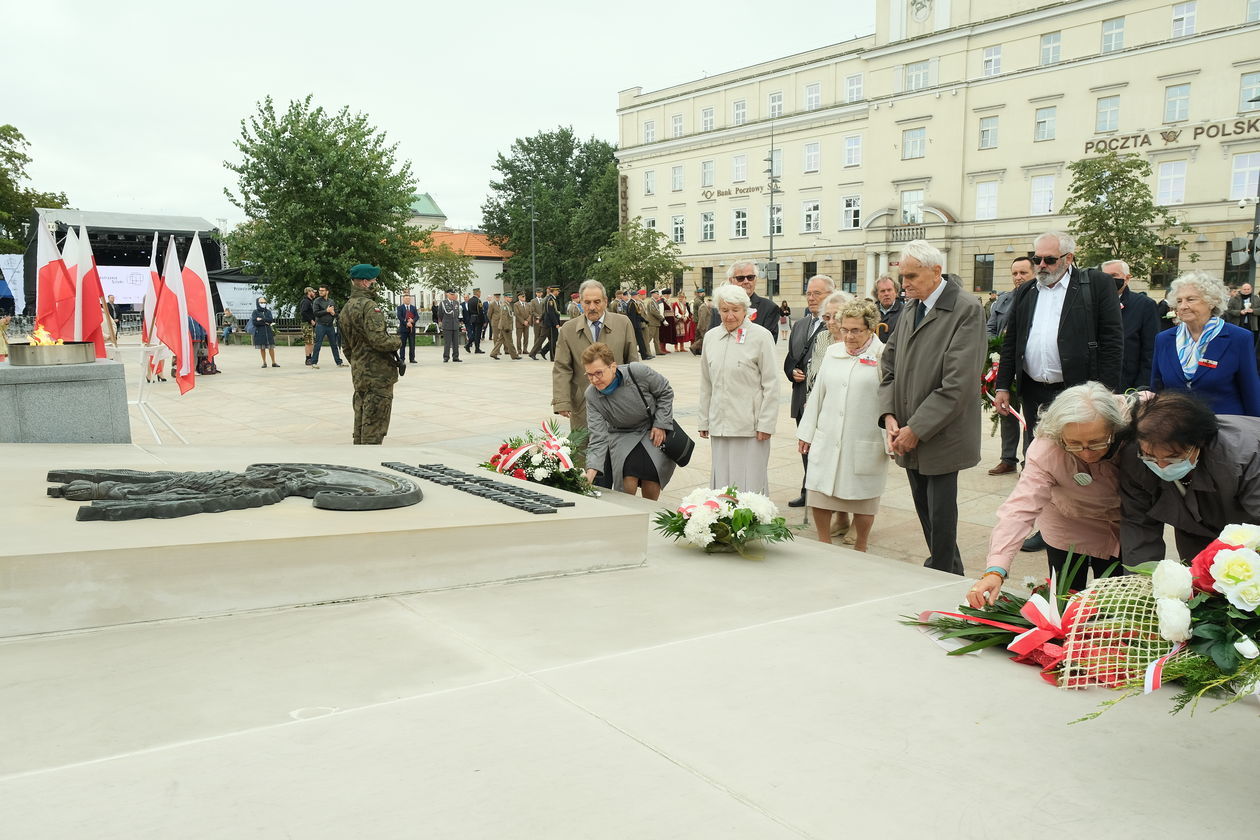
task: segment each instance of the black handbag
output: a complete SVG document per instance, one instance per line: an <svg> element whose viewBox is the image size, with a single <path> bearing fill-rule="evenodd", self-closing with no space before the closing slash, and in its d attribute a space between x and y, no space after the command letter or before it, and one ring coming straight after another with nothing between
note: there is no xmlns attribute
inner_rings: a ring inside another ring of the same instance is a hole
<svg viewBox="0 0 1260 840"><path fill-rule="evenodd" d="M661 451L678 466L683 467L687 466L692 456L695 446L694 440L682 429L676 418L672 418L672 425L660 447ZM637 381L631 378L635 388L644 404L650 423L654 417L654 413Z"/></svg>

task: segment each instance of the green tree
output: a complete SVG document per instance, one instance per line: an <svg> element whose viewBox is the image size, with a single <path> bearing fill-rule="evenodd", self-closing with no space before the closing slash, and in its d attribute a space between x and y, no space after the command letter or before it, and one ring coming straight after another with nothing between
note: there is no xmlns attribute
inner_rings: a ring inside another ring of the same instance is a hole
<svg viewBox="0 0 1260 840"><path fill-rule="evenodd" d="M328 284L337 298L345 300L350 290L348 271L355 264L368 263L381 267L380 285L396 291L407 284L421 261L421 249L430 243L429 232L409 225L410 204L417 187L409 163L396 161L396 145L387 145L385 134L371 125L364 114L351 114L347 107L334 114L314 105L309 94L304 100L291 102L283 114L277 112L270 97L259 103L257 113L241 123L241 137L234 143L242 158L224 165L237 176L237 194L225 187L225 195L244 212L247 219L226 237L231 261L246 264L265 281L268 296L279 305L296 305L304 287Z"/></svg>
<svg viewBox="0 0 1260 840"><path fill-rule="evenodd" d="M0 125L0 253L22 253L26 248L24 225L30 220L35 208L62 208L69 205L65 193L46 193L37 191L23 185L28 178L27 167L32 160L25 150L29 148L29 143L18 129L11 124Z"/></svg>
<svg viewBox="0 0 1260 840"><path fill-rule="evenodd" d="M513 253L504 269L508 287L524 290L531 286L531 207L534 214L534 239L538 286L559 285L567 293L575 290L595 252L618 227L618 177L613 145L597 139L579 140L569 126L557 129L514 141L508 156L500 153L493 168L499 175L491 183L492 192L482 207L483 227L493 243Z"/></svg>
<svg viewBox="0 0 1260 840"><path fill-rule="evenodd" d="M1109 259L1121 259L1127 262L1133 276L1150 277L1152 273L1171 268L1164 256L1165 248L1184 246L1181 236L1195 233L1189 225L1179 221L1169 209L1156 204L1149 185L1151 167L1145 159L1137 155L1122 155L1110 151L1101 155L1080 159L1068 165L1074 177L1062 214L1077 216L1069 225L1069 231L1078 241L1077 263L1087 266L1096 266ZM1195 262L1199 255L1191 253L1188 260Z"/></svg>
<svg viewBox="0 0 1260 840"><path fill-rule="evenodd" d="M416 277L417 284L433 290L444 291L448 289L459 292L471 286L477 277L472 267L472 259L450 247L447 243L443 242L422 251L422 259Z"/></svg>
<svg viewBox="0 0 1260 840"><path fill-rule="evenodd" d="M680 250L677 244L655 230L643 227L637 217L613 233L605 246L599 249L589 271L590 276L604 284L610 296L619 288L634 289L642 288L651 289L671 284L675 273L689 268L680 261Z"/></svg>

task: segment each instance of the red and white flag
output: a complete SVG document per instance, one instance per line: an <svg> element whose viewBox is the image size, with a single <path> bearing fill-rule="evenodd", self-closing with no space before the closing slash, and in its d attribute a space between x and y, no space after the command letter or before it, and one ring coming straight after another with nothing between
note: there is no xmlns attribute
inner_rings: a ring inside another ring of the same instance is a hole
<svg viewBox="0 0 1260 840"><path fill-rule="evenodd" d="M157 301L164 286L157 268L156 250L158 242L158 233L155 232L151 250L151 257L143 302L142 331L142 338L145 344L157 343L156 334L153 329Z"/></svg>
<svg viewBox="0 0 1260 840"><path fill-rule="evenodd" d="M199 233L195 233L185 260L182 274L189 315L205 330L208 358L213 359L218 353L217 335L215 324L213 301Z"/></svg>
<svg viewBox="0 0 1260 840"><path fill-rule="evenodd" d="M69 272L52 236L41 216L38 224L39 228L37 244L37 282L36 327L42 327L55 339L72 339L72 334L66 332L65 327L72 327L75 288Z"/></svg>
<svg viewBox="0 0 1260 840"><path fill-rule="evenodd" d="M158 296L154 316L155 329L158 340L176 356L176 364L173 370L182 395L195 386L195 369L187 303L184 291L184 284L177 256L174 236L169 238L163 274L161 280L163 287Z"/></svg>
<svg viewBox="0 0 1260 840"><path fill-rule="evenodd" d="M104 295L97 267L85 227L81 225L78 238L79 252L77 263L75 341L92 341L95 345L97 359L106 357L103 322L104 318Z"/></svg>

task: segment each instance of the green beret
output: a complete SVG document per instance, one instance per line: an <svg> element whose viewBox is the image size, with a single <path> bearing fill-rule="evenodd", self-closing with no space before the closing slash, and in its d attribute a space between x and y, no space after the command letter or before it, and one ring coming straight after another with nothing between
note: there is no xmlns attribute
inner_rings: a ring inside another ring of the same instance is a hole
<svg viewBox="0 0 1260 840"><path fill-rule="evenodd" d="M380 273L379 268L369 264L358 264L350 269L350 278L355 279L374 279L378 277Z"/></svg>

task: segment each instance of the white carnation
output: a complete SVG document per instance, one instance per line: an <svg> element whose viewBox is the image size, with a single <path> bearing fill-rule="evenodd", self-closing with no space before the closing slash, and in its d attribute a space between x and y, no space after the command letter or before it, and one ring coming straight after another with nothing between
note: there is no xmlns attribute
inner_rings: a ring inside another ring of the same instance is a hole
<svg viewBox="0 0 1260 840"><path fill-rule="evenodd" d="M990 354L989 359L991 363L1000 363L1000 353L995 352Z"/></svg>
<svg viewBox="0 0 1260 840"><path fill-rule="evenodd" d="M1156 601L1156 608L1160 634L1164 639L1174 642L1188 641L1190 637L1191 612L1185 602L1176 598L1161 598Z"/></svg>
<svg viewBox="0 0 1260 840"><path fill-rule="evenodd" d="M770 524L778 515L778 509L767 496L752 492L744 492L739 494L738 506L750 510L758 522L764 524Z"/></svg>
<svg viewBox="0 0 1260 840"><path fill-rule="evenodd" d="M717 500L717 493L709 488L700 487L694 490L682 499L681 506L693 505L700 506L706 501L713 500Z"/></svg>
<svg viewBox="0 0 1260 840"><path fill-rule="evenodd" d="M714 538L710 527L715 519L710 510L708 515L701 513L702 509L708 512L708 508L698 509L688 521L684 529L684 536L690 542L702 548L713 542Z"/></svg>
<svg viewBox="0 0 1260 840"><path fill-rule="evenodd" d="M548 469L540 467L533 471L533 476L535 480L540 482L546 479L550 474Z"/></svg>
<svg viewBox="0 0 1260 840"><path fill-rule="evenodd" d="M543 463L544 457L541 453L535 452L531 456L530 461L532 465L537 466Z"/></svg>
<svg viewBox="0 0 1260 840"><path fill-rule="evenodd" d="M570 446L570 442L567 437L563 437L558 439L558 444L563 448Z"/></svg>
<svg viewBox="0 0 1260 840"><path fill-rule="evenodd" d="M1193 577L1190 569L1178 560L1174 559L1165 559L1160 561L1152 575L1153 594L1156 599L1178 599L1184 601L1189 599L1193 593L1192 589Z"/></svg>

